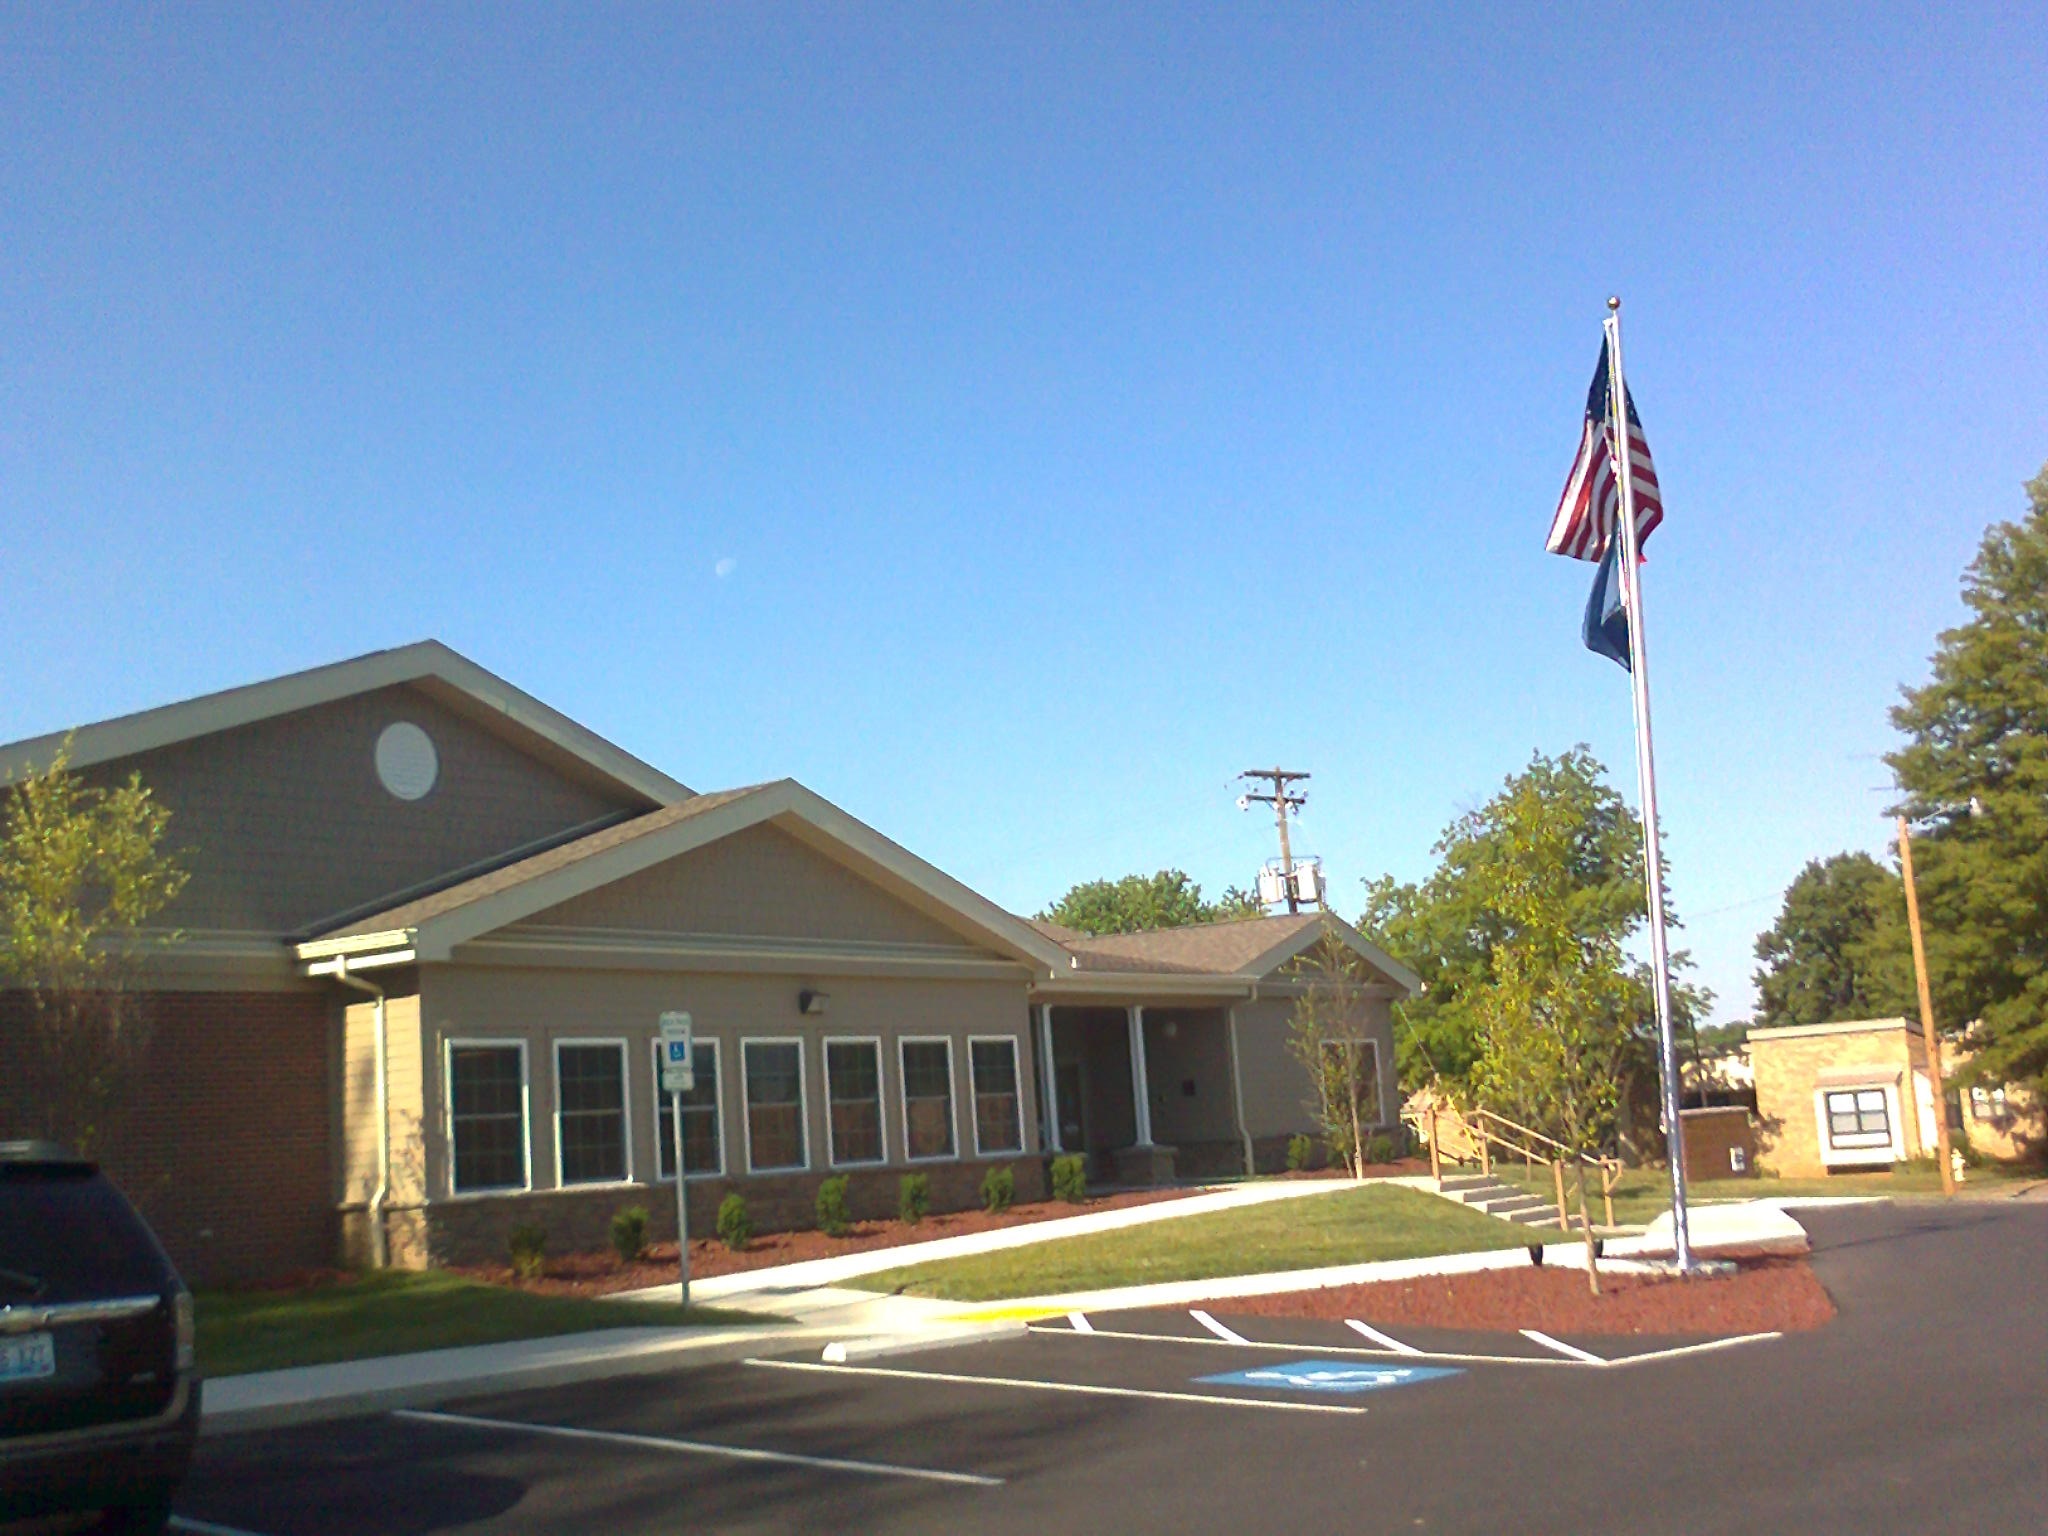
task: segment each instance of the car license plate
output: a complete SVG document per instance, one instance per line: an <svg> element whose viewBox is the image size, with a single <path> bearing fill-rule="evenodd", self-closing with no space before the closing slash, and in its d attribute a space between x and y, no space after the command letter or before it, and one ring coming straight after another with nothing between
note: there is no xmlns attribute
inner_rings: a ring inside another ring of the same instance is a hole
<svg viewBox="0 0 2048 1536"><path fill-rule="evenodd" d="M37 1380L54 1376L56 1367L53 1333L40 1332L12 1337L0 1337L0 1382Z"/></svg>

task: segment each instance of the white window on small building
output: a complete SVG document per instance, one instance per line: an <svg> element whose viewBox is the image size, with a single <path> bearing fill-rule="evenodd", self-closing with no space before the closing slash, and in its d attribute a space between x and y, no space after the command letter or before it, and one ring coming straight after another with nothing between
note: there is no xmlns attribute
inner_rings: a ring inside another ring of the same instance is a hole
<svg viewBox="0 0 2048 1536"><path fill-rule="evenodd" d="M694 1178L724 1174L719 1077L719 1049L717 1040L698 1036L693 1040L694 1089L682 1095L684 1158L688 1176ZM674 1121L669 1094L661 1090L660 1079L662 1041L658 1038L652 1041L657 1117L659 1178L665 1182L675 1177Z"/></svg>
<svg viewBox="0 0 2048 1536"><path fill-rule="evenodd" d="M1023 1150L1016 1039L1010 1037L970 1039L970 1065L974 1098L976 1150L982 1156Z"/></svg>
<svg viewBox="0 0 2048 1536"><path fill-rule="evenodd" d="M451 1190L458 1195L528 1189L528 1105L526 1051L523 1041L448 1041L445 1050L445 1078L451 1154L450 1169Z"/></svg>
<svg viewBox="0 0 2048 1536"><path fill-rule="evenodd" d="M808 1167L801 1044L795 1039L747 1040L743 1042L743 1068L747 1131L748 1171L753 1173L798 1170Z"/></svg>
<svg viewBox="0 0 2048 1536"><path fill-rule="evenodd" d="M1829 1141L1834 1147L1869 1147L1889 1145L1892 1140L1886 1093L1877 1088L1827 1092L1824 1098Z"/></svg>
<svg viewBox="0 0 2048 1536"><path fill-rule="evenodd" d="M953 1108L951 1040L946 1038L905 1038L899 1042L907 1157L914 1161L952 1158L956 1155Z"/></svg>
<svg viewBox="0 0 2048 1536"><path fill-rule="evenodd" d="M1969 1090L1972 1117L1981 1121L2001 1121L2009 1118L2010 1112L2005 1088L1976 1085Z"/></svg>
<svg viewBox="0 0 2048 1536"><path fill-rule="evenodd" d="M555 1044L556 1096L556 1134L561 1185L620 1183L630 1179L630 1132L626 1086L627 1057L625 1040L563 1040Z"/></svg>
<svg viewBox="0 0 2048 1536"><path fill-rule="evenodd" d="M828 1040L824 1043L829 1112L830 1158L835 1166L878 1164L886 1160L882 1110L880 1038Z"/></svg>

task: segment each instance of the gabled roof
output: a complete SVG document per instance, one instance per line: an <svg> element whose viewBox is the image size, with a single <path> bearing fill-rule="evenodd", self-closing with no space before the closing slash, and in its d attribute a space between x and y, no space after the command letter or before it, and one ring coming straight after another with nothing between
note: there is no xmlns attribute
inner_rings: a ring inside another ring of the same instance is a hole
<svg viewBox="0 0 2048 1536"><path fill-rule="evenodd" d="M1373 968L1412 995L1422 989L1419 977L1362 936L1356 929L1327 913L1316 912L1226 921L1118 935L1062 937L1060 941L1074 961L1061 980L1072 983L1093 976L1211 976L1246 982L1265 978L1312 947L1326 931L1364 958ZM1039 923L1041 930L1058 925Z"/></svg>
<svg viewBox="0 0 2048 1536"><path fill-rule="evenodd" d="M474 719L535 737L604 777L660 806L687 799L693 791L439 642L428 640L148 710L0 746L0 781L45 767L70 734L73 767L86 767L396 685L423 685L436 697Z"/></svg>
<svg viewBox="0 0 2048 1536"><path fill-rule="evenodd" d="M404 949L427 961L449 959L454 947L750 827L772 822L870 881L1003 953L1050 972L1067 967L1068 954L1038 931L791 779L698 796L657 809L386 910L358 917L294 947L302 962Z"/></svg>

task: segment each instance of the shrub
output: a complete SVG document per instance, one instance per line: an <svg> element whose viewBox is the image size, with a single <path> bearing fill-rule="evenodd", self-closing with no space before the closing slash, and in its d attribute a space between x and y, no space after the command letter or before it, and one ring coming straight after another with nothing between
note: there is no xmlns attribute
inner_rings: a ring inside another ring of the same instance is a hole
<svg viewBox="0 0 2048 1536"><path fill-rule="evenodd" d="M1086 1161L1080 1154L1067 1154L1054 1159L1051 1165L1051 1183L1055 1198L1066 1203L1081 1204L1086 1198Z"/></svg>
<svg viewBox="0 0 2048 1536"><path fill-rule="evenodd" d="M851 1228L847 1205L848 1176L840 1175L825 1179L819 1186L815 1204L817 1224L820 1231L831 1237L844 1237Z"/></svg>
<svg viewBox="0 0 2048 1536"><path fill-rule="evenodd" d="M903 1175L899 1185L899 1214L902 1220L915 1226L929 1212L929 1176L921 1173Z"/></svg>
<svg viewBox="0 0 2048 1536"><path fill-rule="evenodd" d="M1365 1161L1372 1164L1390 1163L1394 1160L1395 1150L1393 1139L1386 1134L1376 1134L1369 1139L1366 1146Z"/></svg>
<svg viewBox="0 0 2048 1536"><path fill-rule="evenodd" d="M999 1214L1009 1209L1014 1200L1015 1190L1014 1174L1008 1166L989 1167L981 1183L981 1195L985 1210L991 1214Z"/></svg>
<svg viewBox="0 0 2048 1536"><path fill-rule="evenodd" d="M537 1223L523 1223L513 1227L507 1237L513 1271L517 1277L524 1279L539 1278L543 1271L546 1237L545 1229Z"/></svg>
<svg viewBox="0 0 2048 1536"><path fill-rule="evenodd" d="M1289 1171L1304 1171L1312 1166L1314 1159L1314 1142L1308 1134L1296 1134L1289 1139L1286 1155L1286 1165Z"/></svg>
<svg viewBox="0 0 2048 1536"><path fill-rule="evenodd" d="M631 1264L638 1260L645 1251L649 1212L645 1206L629 1206L615 1213L611 1223L611 1242L622 1263Z"/></svg>
<svg viewBox="0 0 2048 1536"><path fill-rule="evenodd" d="M738 1251L747 1248L754 1231L753 1224L744 1197L735 1192L725 1196L719 1207L716 1220L716 1229L719 1237L731 1250Z"/></svg>

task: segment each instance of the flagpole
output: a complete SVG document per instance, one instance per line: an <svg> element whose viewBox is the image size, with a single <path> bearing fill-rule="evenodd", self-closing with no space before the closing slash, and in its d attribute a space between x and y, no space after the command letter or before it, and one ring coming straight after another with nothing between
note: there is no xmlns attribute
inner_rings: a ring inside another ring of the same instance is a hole
<svg viewBox="0 0 2048 1536"><path fill-rule="evenodd" d="M1680 1096L1671 1005L1662 862L1658 813L1629 428L1627 392L1623 370L1618 298L1611 297L1604 327L1608 350L1610 446L1614 456L1619 502L1619 529L1622 540L1621 578L1628 623L1637 758L1643 826L1646 892L1660 1053L1660 1071L1670 1169L1676 1257L1680 1271L1692 1270Z"/></svg>

